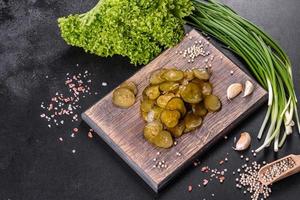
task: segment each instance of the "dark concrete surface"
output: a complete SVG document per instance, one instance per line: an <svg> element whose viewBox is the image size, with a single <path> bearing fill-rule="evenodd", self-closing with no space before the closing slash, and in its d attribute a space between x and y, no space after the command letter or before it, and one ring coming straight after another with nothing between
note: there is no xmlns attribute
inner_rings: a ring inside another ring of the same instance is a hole
<svg viewBox="0 0 300 200"><path fill-rule="evenodd" d="M59 128L48 129L46 122L38 117L41 113L40 102L49 100L56 92L65 90L64 82L66 72L75 73L89 70L93 75L92 89L99 92L98 96L89 96L81 101L83 111L139 69L130 65L126 59L118 56L110 58L102 58L84 53L81 49L70 47L61 39L56 21L57 17L73 13L87 11L94 6L97 0L0 0L0 200L9 200L88 199L120 199L124 200L169 199L175 200L190 199L220 199L224 200L243 199L249 199L249 195L244 195L235 186L234 177L229 173L224 184L214 183L209 185L205 188L196 188L204 177L198 168L191 166L183 172L166 187L163 191L156 195L142 181L99 137L95 137L91 140L86 135L89 128L83 122L71 123L66 123ZM292 60L295 84L298 98L300 94L299 82L300 78L300 11L300 0L222 0L227 4L231 6L243 16L258 24L275 38L286 51ZM226 167L230 172L240 167L242 162L238 154L231 150L233 138L243 131L248 131L256 135L258 131L266 110L266 105L249 117L229 134L229 139L220 141L198 159L204 164L213 167L218 167L218 162L226 156L226 151L230 154ZM273 191L271 199L278 200L286 199L295 200L300 198L300 175L295 175L273 186ZM255 159L259 161L270 160L292 153L300 154L300 139L299 134L294 133L288 140L285 146L277 155L270 150L262 153ZM79 126L79 133L75 138L69 139L69 134L74 126ZM189 193L187 188L190 184L194 186L193 192ZM62 136L68 139L62 143L57 140ZM259 143L255 138L252 147L258 147ZM109 82L107 87L100 86L102 81ZM239 63L235 57L229 54L232 59ZM72 155L71 150L76 148L76 153ZM247 151L245 155L251 154Z"/></svg>

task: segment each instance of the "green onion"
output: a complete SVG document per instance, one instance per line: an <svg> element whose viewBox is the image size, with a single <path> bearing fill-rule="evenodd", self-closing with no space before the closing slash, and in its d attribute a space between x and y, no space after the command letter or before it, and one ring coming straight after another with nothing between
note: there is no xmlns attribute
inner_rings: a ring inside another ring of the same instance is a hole
<svg viewBox="0 0 300 200"><path fill-rule="evenodd" d="M268 92L268 109L260 130L259 129L258 138L260 140L265 132L266 134L263 144L255 151L258 152L267 147L273 142L275 152L277 152L279 148L283 146L287 136L292 133L292 127L295 124L293 118L295 117L299 133L300 129L299 117L297 111L297 100L294 88L292 74L291 63L287 55L273 39L258 27L237 14L229 7L214 0L203 1L193 0L195 9L192 15L187 18L187 23L219 40L227 46L232 51L242 58L246 62L247 66L257 80ZM283 127L285 132L280 132Z"/></svg>

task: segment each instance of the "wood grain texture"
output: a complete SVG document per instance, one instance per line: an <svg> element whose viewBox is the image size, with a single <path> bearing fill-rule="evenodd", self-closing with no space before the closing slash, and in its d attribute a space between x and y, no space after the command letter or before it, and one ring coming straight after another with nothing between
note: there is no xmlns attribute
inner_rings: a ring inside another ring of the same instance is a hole
<svg viewBox="0 0 300 200"><path fill-rule="evenodd" d="M136 83L139 91L137 97L137 101L130 109L121 109L113 106L112 101L112 92L111 92L82 114L82 118L123 158L150 186L156 192L181 170L197 155L223 136L252 111L266 100L266 91L253 80L221 52L211 44L205 49L211 52L210 56L204 57L200 56L195 59L194 63L188 63L187 60L177 53L193 45L195 41L201 40L202 42L209 43L205 38L193 29L183 40L180 44L165 51L149 64L141 69L128 80ZM140 105L141 93L145 87L149 84L149 76L153 71L163 67L166 68L175 67L183 70L198 67L204 67L207 58L212 67L212 76L210 80L214 87L213 93L220 97L222 104L222 110L216 113L210 113L205 117L202 127L188 134L184 135L177 140L178 144L170 149L163 149L157 148L148 143L143 137L143 127L146 125L140 115ZM231 101L227 100L226 95L227 87L231 84L237 82L243 82L250 79L255 85L255 92L250 96L242 99L241 95ZM153 158L157 158L165 161L168 167L164 169L153 168ZM177 156L175 152L180 152L182 156ZM215 57L210 61L211 55ZM157 152L161 153L157 157Z"/></svg>

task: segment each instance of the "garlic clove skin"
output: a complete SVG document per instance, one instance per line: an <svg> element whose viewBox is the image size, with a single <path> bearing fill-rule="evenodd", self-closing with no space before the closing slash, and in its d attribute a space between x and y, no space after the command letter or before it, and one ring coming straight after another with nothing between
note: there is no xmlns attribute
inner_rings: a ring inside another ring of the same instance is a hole
<svg viewBox="0 0 300 200"><path fill-rule="evenodd" d="M240 83L234 83L230 85L227 89L227 96L228 100L231 100L240 94L243 90L243 85Z"/></svg>
<svg viewBox="0 0 300 200"><path fill-rule="evenodd" d="M240 134L240 137L233 148L234 150L238 151L242 151L248 149L251 143L251 137L249 133L248 132L244 132Z"/></svg>
<svg viewBox="0 0 300 200"><path fill-rule="evenodd" d="M243 97L246 97L252 94L254 90L254 86L252 82L248 80L245 82L245 89Z"/></svg>

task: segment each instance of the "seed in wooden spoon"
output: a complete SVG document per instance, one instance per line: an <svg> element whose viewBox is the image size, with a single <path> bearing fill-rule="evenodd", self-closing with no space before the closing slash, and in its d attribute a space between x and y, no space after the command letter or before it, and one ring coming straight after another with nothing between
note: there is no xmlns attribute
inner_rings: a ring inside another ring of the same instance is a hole
<svg viewBox="0 0 300 200"><path fill-rule="evenodd" d="M250 146L251 142L251 137L249 133L248 132L245 132L241 133L240 137L236 143L235 147L234 148L233 146L234 150L238 151L242 151L247 149Z"/></svg>
<svg viewBox="0 0 300 200"><path fill-rule="evenodd" d="M277 179L289 170L295 167L296 165L295 161L290 157L286 157L288 158L283 159L268 166L260 175L261 176L260 178L266 183L271 183Z"/></svg>
<svg viewBox="0 0 300 200"><path fill-rule="evenodd" d="M243 90L243 85L240 83L234 83L230 85L227 89L227 97L230 101L231 100L240 94Z"/></svg>
<svg viewBox="0 0 300 200"><path fill-rule="evenodd" d="M246 97L252 94L254 90L254 86L252 82L248 80L245 82L245 89L243 97Z"/></svg>

